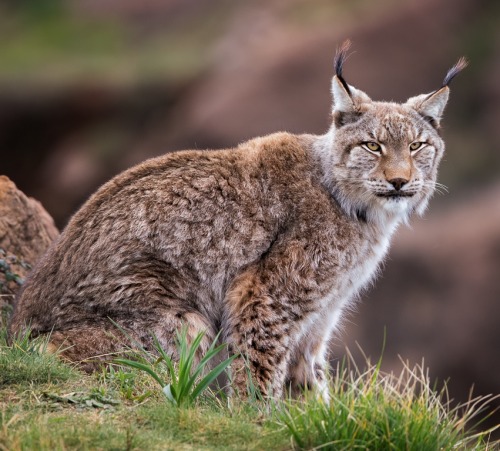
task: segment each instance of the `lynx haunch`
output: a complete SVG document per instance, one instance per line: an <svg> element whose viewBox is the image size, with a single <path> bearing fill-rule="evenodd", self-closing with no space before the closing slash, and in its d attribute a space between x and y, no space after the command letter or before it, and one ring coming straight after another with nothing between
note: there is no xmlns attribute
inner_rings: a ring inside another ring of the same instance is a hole
<svg viewBox="0 0 500 451"><path fill-rule="evenodd" d="M146 348L153 349L153 335L175 357L175 332L185 324L190 338L205 330L204 350L219 332L232 351L243 353L232 365L235 389L244 395L249 374L263 395L280 396L288 383L292 390L307 384L327 399L325 375L327 345L342 316L362 288L371 281L386 253L395 228L413 213L422 213L435 189L438 164L443 156L444 144L437 130L449 95L448 83L467 64L463 58L448 72L441 87L434 92L413 97L403 104L372 101L365 93L347 84L341 73L348 47L347 43L337 52L332 87L333 100L331 128L322 136L279 133L251 140L231 149L211 151L182 151L151 159L120 174L98 190L72 218L65 230L34 268L17 301L9 330L14 334L29 326L34 336L49 334L52 347L61 348L63 357L91 367L102 357L122 350L129 345L116 324Z"/></svg>

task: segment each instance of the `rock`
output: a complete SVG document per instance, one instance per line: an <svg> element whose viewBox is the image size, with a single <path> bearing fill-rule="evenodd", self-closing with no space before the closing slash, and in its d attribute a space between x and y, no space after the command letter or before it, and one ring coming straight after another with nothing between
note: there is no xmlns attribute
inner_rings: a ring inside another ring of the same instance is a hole
<svg viewBox="0 0 500 451"><path fill-rule="evenodd" d="M0 308L11 305L18 290L32 266L51 243L59 234L53 220L40 203L34 199L29 198L19 191L13 182L5 176L0 176Z"/></svg>

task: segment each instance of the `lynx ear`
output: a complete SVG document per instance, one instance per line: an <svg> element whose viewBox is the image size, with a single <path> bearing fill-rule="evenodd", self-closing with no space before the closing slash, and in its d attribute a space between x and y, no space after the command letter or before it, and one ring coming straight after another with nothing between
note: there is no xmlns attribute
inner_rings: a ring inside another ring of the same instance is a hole
<svg viewBox="0 0 500 451"><path fill-rule="evenodd" d="M362 91L346 83L344 79L339 75L335 75L332 79L332 87L331 87L333 99L333 113L338 112L336 111L347 113L360 112L360 106L364 103L372 102L369 96Z"/></svg>
<svg viewBox="0 0 500 451"><path fill-rule="evenodd" d="M449 88L446 85L439 90L429 94L420 95L409 99L406 104L414 109L426 120L435 127L439 127L440 121L449 97Z"/></svg>
<svg viewBox="0 0 500 451"><path fill-rule="evenodd" d="M432 125L438 129L440 121L449 98L449 84L456 75L468 65L467 61L463 56L447 73L443 81L442 87L438 90L431 93L410 98L405 104L413 108L425 118Z"/></svg>
<svg viewBox="0 0 500 451"><path fill-rule="evenodd" d="M342 75L343 65L347 57L347 53L351 44L347 39L342 45L337 52L334 60L335 74L332 80L331 90L333 98L333 105L332 110L335 123L338 127L347 123L356 121L361 113L361 104L372 101L365 93L347 84Z"/></svg>

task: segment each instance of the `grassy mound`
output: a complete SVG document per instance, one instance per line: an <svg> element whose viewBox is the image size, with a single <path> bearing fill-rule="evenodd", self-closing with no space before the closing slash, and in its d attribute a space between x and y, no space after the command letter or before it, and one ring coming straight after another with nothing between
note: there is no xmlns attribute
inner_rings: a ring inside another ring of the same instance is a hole
<svg viewBox="0 0 500 451"><path fill-rule="evenodd" d="M469 429L487 402L486 398L474 399L464 406L451 408L444 391L436 392L430 385L428 376L423 366L405 367L400 375L383 374L377 365L366 364L366 369L360 370L352 365L339 366L331 379L331 404L327 405L306 392L301 400L265 401L230 399L207 388L187 404L175 404L158 385L158 378L170 385L172 381L172 370L145 355L140 358L159 377L153 378L150 371L116 365L93 375L83 374L44 351L44 342L20 337L10 346L5 339L5 331L1 331L0 348L0 449L17 450L100 449L252 450L321 449L344 450L358 449L401 450L497 449L498 443L488 442L488 433L476 434ZM179 378L181 371L173 376Z"/></svg>

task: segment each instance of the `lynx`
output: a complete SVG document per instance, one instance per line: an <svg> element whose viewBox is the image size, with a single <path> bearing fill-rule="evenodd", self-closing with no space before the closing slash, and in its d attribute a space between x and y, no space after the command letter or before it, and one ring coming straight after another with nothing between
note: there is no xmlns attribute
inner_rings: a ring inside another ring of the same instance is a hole
<svg viewBox="0 0 500 451"><path fill-rule="evenodd" d="M438 128L449 94L449 82L467 65L463 57L448 72L441 87L434 92L413 97L403 104L373 101L364 93L345 82L342 72L349 45L344 42L334 59L332 124L326 134L319 136L278 133L256 138L231 149L207 151L180 151L149 160L120 174L100 188L71 219L65 230L35 267L18 298L9 331L17 334L29 326L33 336L49 334L52 348L61 350L62 357L82 364L91 370L99 361L130 346L121 329L147 349L153 349L153 335L175 359L176 353L174 342L176 331L185 326L189 340L204 330L202 353L218 334L239 357L232 364L233 388L244 396L249 377L264 396L281 397L285 387L295 390L306 385L327 399L326 378L328 340L338 328L342 315L374 277L398 225L414 213L422 214L436 186L437 169L445 148Z"/></svg>

